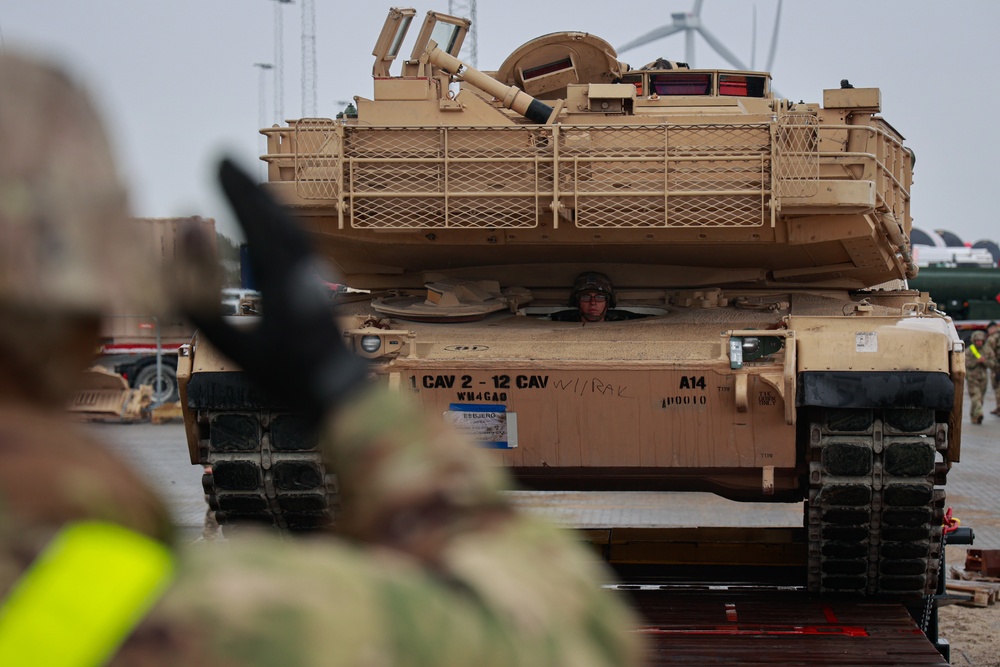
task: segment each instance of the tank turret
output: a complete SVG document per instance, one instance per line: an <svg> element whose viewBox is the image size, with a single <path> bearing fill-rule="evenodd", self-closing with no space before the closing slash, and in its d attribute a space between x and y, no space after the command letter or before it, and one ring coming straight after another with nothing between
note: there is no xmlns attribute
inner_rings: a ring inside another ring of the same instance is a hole
<svg viewBox="0 0 1000 667"><path fill-rule="evenodd" d="M820 285L860 289L912 276L915 269L909 248L911 157L899 133L880 117L881 95L874 87L825 90L823 104L794 104L772 97L768 73L690 69L662 60L636 70L618 60L610 44L587 33L567 32L547 34L516 49L495 73L479 72L456 58L467 23L431 11L399 76L389 72L404 36L402 10L393 10L376 48L374 98L357 97L358 119L293 121L288 127L267 129L270 186L289 204L310 209L309 221L349 283L360 288L421 287L430 275L505 280L507 274L525 275L532 284L564 285L578 267L552 271L558 264L605 262L670 272L680 266L694 288L703 274L719 284Z"/></svg>

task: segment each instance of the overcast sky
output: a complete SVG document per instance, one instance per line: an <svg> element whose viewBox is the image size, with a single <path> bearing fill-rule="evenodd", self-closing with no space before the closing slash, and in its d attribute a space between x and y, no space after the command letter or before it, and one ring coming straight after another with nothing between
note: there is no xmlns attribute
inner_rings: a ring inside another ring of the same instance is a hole
<svg viewBox="0 0 1000 667"><path fill-rule="evenodd" d="M212 175L217 157L227 152L255 171L263 140L256 132L262 115L269 125L274 119L274 70L264 74L265 106L260 104L261 63L275 63L275 0L0 0L0 43L4 49L29 50L65 64L95 93L111 131L137 216L199 215L218 219L223 232L232 233L229 212L216 194ZM912 198L914 225L927 229L950 229L966 240L1000 239L995 206L997 164L988 161L998 150L996 114L1000 106L1000 87L995 83L1000 52L996 36L1000 20L1000 1L953 2L921 0L845 0L835 3L789 0L784 5L773 73L775 88L791 100L822 101L822 89L837 87L844 77L857 87L881 87L884 117L904 135L918 156ZM571 3L531 0L478 0L478 67L494 70L514 49L535 36L562 30L587 31L619 46L670 20L670 13L691 11L693 0L581 0ZM371 51L391 2L316 0L317 115L332 117L353 95L372 96ZM754 11L757 15L756 68L765 67L778 0L704 0L702 23L747 64L752 60ZM282 5L284 118L298 118L302 112L300 4ZM684 37L675 35L619 55L637 67L659 57L684 60ZM694 65L704 67L729 67L699 38ZM436 0L415 6L420 16L427 10L448 11L448 0Z"/></svg>

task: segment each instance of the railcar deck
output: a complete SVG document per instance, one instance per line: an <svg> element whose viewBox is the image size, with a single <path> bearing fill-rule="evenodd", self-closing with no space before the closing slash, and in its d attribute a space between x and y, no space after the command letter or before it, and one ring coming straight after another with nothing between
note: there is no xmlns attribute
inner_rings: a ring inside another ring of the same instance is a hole
<svg viewBox="0 0 1000 667"><path fill-rule="evenodd" d="M936 614L928 617L928 634L922 632L915 619L923 615L926 599L912 602L878 601L855 595L809 595L807 537L802 525L802 503L739 503L703 493L613 492L603 493L519 491L509 495L518 507L577 530L616 571L620 581L607 587L629 597L643 619L637 631L645 635L650 646L649 665L865 665L947 665L948 641L937 636ZM938 640L939 651L927 634Z"/></svg>
<svg viewBox="0 0 1000 667"><path fill-rule="evenodd" d="M794 587L742 585L676 584L621 584L615 587L631 597L644 619L638 631L647 637L650 648L648 665L780 665L790 667L800 665L945 665L950 664L918 628L902 604L870 602L855 598L836 599L812 598Z"/></svg>

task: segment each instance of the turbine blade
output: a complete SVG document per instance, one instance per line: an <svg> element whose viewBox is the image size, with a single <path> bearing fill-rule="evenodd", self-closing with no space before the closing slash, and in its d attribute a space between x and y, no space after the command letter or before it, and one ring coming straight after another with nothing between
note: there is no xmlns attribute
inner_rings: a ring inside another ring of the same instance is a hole
<svg viewBox="0 0 1000 667"><path fill-rule="evenodd" d="M779 31L782 6L782 0L779 0L776 13L774 28L772 34L772 39L767 62L766 70L770 72L772 68L775 57Z"/></svg>
<svg viewBox="0 0 1000 667"><path fill-rule="evenodd" d="M750 66L751 70L755 69L755 62L757 42L757 6L754 2L752 17L752 34L751 57Z"/></svg>
<svg viewBox="0 0 1000 667"><path fill-rule="evenodd" d="M620 54L628 50L633 49L651 42L668 36L676 33L684 29L683 27L675 24L661 27L653 30L648 33L625 44L616 50Z"/></svg>
<svg viewBox="0 0 1000 667"><path fill-rule="evenodd" d="M703 3L703 0L695 0L695 3L691 13L696 16L700 16L701 7Z"/></svg>
<svg viewBox="0 0 1000 667"><path fill-rule="evenodd" d="M740 61L727 47L713 35L704 26L696 28L707 43L724 59L732 65L735 69L748 70L747 66Z"/></svg>

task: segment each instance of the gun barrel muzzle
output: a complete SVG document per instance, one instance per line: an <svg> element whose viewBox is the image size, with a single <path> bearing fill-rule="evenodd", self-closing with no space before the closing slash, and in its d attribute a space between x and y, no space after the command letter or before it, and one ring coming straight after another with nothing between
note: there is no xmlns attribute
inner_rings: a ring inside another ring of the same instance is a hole
<svg viewBox="0 0 1000 667"><path fill-rule="evenodd" d="M457 76L496 98L506 108L510 109L534 122L542 124L547 122L553 111L551 107L524 92L515 86L507 86L486 74L474 68L436 46L428 51L428 59L434 65Z"/></svg>

